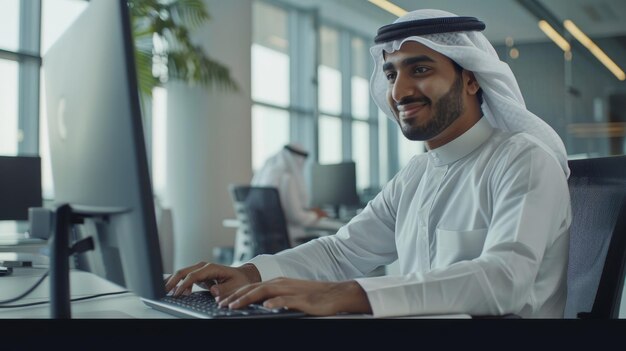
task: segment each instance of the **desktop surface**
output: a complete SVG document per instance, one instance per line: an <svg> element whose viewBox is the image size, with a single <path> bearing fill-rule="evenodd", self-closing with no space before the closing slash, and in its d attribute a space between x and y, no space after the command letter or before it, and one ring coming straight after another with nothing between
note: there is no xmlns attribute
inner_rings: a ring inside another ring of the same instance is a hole
<svg viewBox="0 0 626 351"><path fill-rule="evenodd" d="M98 297L81 301L72 302L71 306L72 312L72 318L87 318L91 319L110 318L122 319L129 318L149 319L154 318L175 318L175 317L149 308L142 304L140 298L129 292L121 294ZM9 308L5 306L39 303L49 301L50 293L49 276L43 282L28 295L21 299L6 305L0 305L0 319L20 319L24 318L43 319L50 318L50 303L31 306ZM100 294L124 292L126 289L110 282L92 273L72 269L70 276L71 299L84 298ZM35 284L48 269L46 265L37 265L32 267L14 268L12 275L0 277L0 300L5 300L19 295Z"/></svg>

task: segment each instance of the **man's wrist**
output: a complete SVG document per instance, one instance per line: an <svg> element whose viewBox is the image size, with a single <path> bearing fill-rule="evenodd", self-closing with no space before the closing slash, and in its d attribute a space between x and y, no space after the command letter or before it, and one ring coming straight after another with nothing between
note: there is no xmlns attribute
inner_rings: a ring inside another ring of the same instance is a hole
<svg viewBox="0 0 626 351"><path fill-rule="evenodd" d="M254 283L261 282L261 277L260 273L254 264L250 263L246 263L239 267L240 271L245 275L249 282L250 283Z"/></svg>
<svg viewBox="0 0 626 351"><path fill-rule="evenodd" d="M367 294L363 288L359 283L354 280L347 281L338 283L342 292L341 292L340 296L349 297L349 299L345 301L343 307L345 307L347 312L356 313L361 313L372 314L372 310Z"/></svg>

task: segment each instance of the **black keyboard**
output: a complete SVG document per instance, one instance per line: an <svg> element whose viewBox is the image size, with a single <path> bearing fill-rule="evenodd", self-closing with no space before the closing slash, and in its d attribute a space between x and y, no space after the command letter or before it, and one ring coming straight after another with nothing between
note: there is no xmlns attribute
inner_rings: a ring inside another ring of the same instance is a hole
<svg viewBox="0 0 626 351"><path fill-rule="evenodd" d="M282 308L276 309L270 309L258 304L253 304L241 309L220 308L212 295L207 291L198 291L187 295L182 295L177 297L167 296L159 300L142 300L148 305L155 309L181 317L186 318L194 317L197 318L292 318L305 316L307 314L300 312Z"/></svg>

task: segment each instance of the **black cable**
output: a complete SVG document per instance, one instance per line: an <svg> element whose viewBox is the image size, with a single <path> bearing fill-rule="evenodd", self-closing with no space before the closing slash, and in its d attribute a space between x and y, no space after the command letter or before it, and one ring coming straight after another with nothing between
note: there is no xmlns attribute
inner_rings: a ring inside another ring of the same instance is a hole
<svg viewBox="0 0 626 351"><path fill-rule="evenodd" d="M122 294L129 293L129 291L125 290L124 291L120 291L107 293L97 294L79 298L72 299L69 301L73 302L85 300L105 296ZM25 307L46 304L50 302L51 301L39 301L41 302L36 302L24 304L14 305L0 305L0 308L10 308Z"/></svg>
<svg viewBox="0 0 626 351"><path fill-rule="evenodd" d="M25 292L18 296L7 300L0 300L0 305L10 303L14 301L16 301L26 296L32 292L35 288L41 284L44 279L48 276L49 272L50 271L46 271L35 284L31 287ZM0 306L0 307L4 307L2 306Z"/></svg>
<svg viewBox="0 0 626 351"><path fill-rule="evenodd" d="M6 306L6 304L16 301L23 298L29 294L42 283L45 278L49 275L49 269L41 276L37 282L26 291L16 297L5 300L0 300L0 308L14 308L38 305L50 303L50 301L43 301L24 304ZM87 237L87 238L80 240L72 245L70 249L70 256L77 256L73 254L80 253L94 249L92 237ZM130 291L124 290L116 292L98 294L74 299L70 299L70 302L80 301L104 296L128 293ZM75 237L77 234L74 227L72 233Z"/></svg>
<svg viewBox="0 0 626 351"><path fill-rule="evenodd" d="M46 271L33 286L30 287L27 291L16 297L5 300L0 300L0 308L12 308L32 306L36 305L45 304L49 303L51 301L43 301L24 304L3 306L4 305L21 299L31 293L34 289L38 287L48 275L50 271ZM70 302L74 302L84 300L105 296L110 295L116 295L130 292L125 290L122 291L92 295L84 297L72 299L71 298Z"/></svg>

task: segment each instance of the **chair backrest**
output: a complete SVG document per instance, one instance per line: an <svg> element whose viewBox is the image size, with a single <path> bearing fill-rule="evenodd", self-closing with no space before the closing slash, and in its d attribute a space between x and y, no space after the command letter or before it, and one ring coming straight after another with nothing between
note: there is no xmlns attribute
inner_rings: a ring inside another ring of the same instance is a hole
<svg viewBox="0 0 626 351"><path fill-rule="evenodd" d="M271 254L281 251L290 247L286 218L281 205L279 194L277 189L273 187L259 187L247 185L230 185L229 189L237 219L240 222L235 247L235 259L241 261L248 260L259 254Z"/></svg>
<svg viewBox="0 0 626 351"><path fill-rule="evenodd" d="M571 198L573 220L570 231L569 265L568 272L568 294L564 318L619 318L619 308L624 282L624 269L626 245L626 155L590 159L570 160L569 165L571 172L568 182Z"/></svg>

